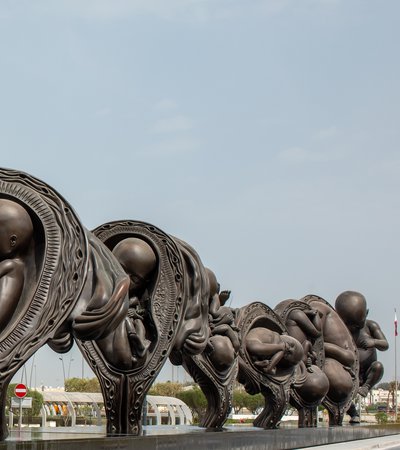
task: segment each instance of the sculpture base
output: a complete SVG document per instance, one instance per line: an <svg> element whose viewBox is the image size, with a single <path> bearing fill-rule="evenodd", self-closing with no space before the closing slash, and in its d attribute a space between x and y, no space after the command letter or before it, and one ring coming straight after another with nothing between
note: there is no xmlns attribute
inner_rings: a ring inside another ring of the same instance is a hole
<svg viewBox="0 0 400 450"><path fill-rule="evenodd" d="M240 426L227 427L220 431L209 431L197 427L183 426L160 426L146 427L144 436L119 436L105 437L104 428L94 427L90 431L84 428L67 431L53 431L33 429L29 431L12 431L8 439L0 444L0 450L26 450L30 449L39 450L46 450L50 448L58 450L70 450L71 445L80 450L113 449L125 450L136 448L143 450L168 450L172 449L183 450L201 450L208 448L219 450L245 449L254 450L261 449L265 450L290 449L337 443L400 434L400 425L376 425L348 426L332 428L324 427L310 429L300 428L285 428L274 430L262 430L257 428Z"/></svg>

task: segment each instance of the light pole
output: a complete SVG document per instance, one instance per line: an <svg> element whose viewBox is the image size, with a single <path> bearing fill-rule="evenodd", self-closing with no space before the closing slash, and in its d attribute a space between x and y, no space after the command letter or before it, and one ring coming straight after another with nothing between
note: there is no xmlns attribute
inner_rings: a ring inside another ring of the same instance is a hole
<svg viewBox="0 0 400 450"><path fill-rule="evenodd" d="M59 357L59 361L60 359L62 363L63 374L64 382L64 390L65 388L65 382L66 378L65 373L65 369L63 357Z"/></svg>
<svg viewBox="0 0 400 450"><path fill-rule="evenodd" d="M32 388L32 380L33 372L35 364L34 365L35 361L35 358L36 354L33 355L33 356L31 368L30 375L29 383L29 387Z"/></svg>
<svg viewBox="0 0 400 450"><path fill-rule="evenodd" d="M71 362L75 360L74 359L70 357L68 368L68 378L70 378L70 374Z"/></svg>
<svg viewBox="0 0 400 450"><path fill-rule="evenodd" d="M395 421L397 424L398 414L398 405L397 392L398 388L397 377L397 334L398 336L397 327L397 318L396 307L394 311L395 315L394 323L395 329L395 337L394 335L395 347L394 351L395 353L395 359L394 361L395 365L394 370L395 368L395 387L394 385L395 392L395 396L394 400L395 406L394 404L395 412Z"/></svg>

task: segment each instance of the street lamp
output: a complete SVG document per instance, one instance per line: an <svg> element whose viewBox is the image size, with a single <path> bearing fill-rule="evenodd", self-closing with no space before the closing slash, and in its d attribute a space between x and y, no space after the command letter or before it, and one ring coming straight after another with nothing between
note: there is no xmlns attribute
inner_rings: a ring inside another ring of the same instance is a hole
<svg viewBox="0 0 400 450"><path fill-rule="evenodd" d="M64 390L65 388L65 382L66 378L65 373L65 369L63 357L59 357L59 361L60 359L62 363L63 374L64 380Z"/></svg>
<svg viewBox="0 0 400 450"><path fill-rule="evenodd" d="M68 368L68 378L70 378L70 374L71 362L75 360L74 359L70 357Z"/></svg>

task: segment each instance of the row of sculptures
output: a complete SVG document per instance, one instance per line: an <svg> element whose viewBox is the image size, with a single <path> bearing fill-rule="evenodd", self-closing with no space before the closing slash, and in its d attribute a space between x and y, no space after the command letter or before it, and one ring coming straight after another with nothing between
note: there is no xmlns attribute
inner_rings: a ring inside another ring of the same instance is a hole
<svg viewBox="0 0 400 450"><path fill-rule="evenodd" d="M387 350L388 344L378 324L368 319L366 301L360 293L349 291L339 294L334 307L318 296L310 295L300 299L282 301L273 309L260 302L254 302L236 310L225 305L231 292L221 290L215 274L203 265L198 255L190 245L149 224L133 220L124 220L107 223L91 231L86 230L69 204L51 187L30 175L12 170L0 168L0 439L7 437L5 410L7 386L18 369L45 343L58 353L68 352L75 341L100 383L105 403L108 433L139 435L142 426L141 415L146 394L168 358L175 365L182 365L199 385L207 398L208 407L200 426L221 429L231 409L233 384L237 379L250 394L263 393L266 405L253 424L258 427L276 428L289 403L299 410L299 427L316 427L317 409L321 403L328 409L330 425L341 425L346 411L357 421L357 412L352 402L357 393L364 396L382 377L383 367L377 360L376 350Z"/></svg>

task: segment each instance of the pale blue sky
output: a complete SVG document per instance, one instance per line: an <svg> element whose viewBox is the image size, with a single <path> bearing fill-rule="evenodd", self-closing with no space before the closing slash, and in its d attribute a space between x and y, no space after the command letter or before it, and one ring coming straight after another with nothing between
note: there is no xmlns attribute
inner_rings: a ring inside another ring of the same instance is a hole
<svg viewBox="0 0 400 450"><path fill-rule="evenodd" d="M258 299L272 307L281 300L316 293L331 302L345 289L360 290L368 299L371 317L379 321L392 346L381 358L387 368L385 380L393 377L393 308L400 307L400 135L399 130L400 96L399 30L400 2L393 0L68 0L6 1L0 2L0 132L1 166L27 171L54 186L73 206L88 229L107 221L126 218L148 221L194 245L205 264L215 270L223 287L231 289L234 308ZM46 350L37 357L38 379L53 385L63 378L58 356ZM70 375L81 374L78 353L74 353Z"/></svg>

